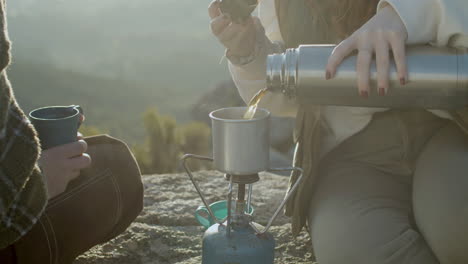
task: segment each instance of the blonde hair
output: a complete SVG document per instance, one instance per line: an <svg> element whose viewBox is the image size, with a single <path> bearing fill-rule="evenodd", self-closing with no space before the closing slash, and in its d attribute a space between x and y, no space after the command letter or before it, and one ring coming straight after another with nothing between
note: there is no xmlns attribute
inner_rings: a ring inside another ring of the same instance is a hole
<svg viewBox="0 0 468 264"><path fill-rule="evenodd" d="M317 38L322 39L322 42L337 43L346 38L368 21L376 12L378 0L307 0L306 4L309 6L314 28L314 34L317 34Z"/></svg>
<svg viewBox="0 0 468 264"><path fill-rule="evenodd" d="M287 48L294 48L301 44L336 44L348 37L371 18L375 14L378 0L274 0L281 33L285 42Z"/></svg>

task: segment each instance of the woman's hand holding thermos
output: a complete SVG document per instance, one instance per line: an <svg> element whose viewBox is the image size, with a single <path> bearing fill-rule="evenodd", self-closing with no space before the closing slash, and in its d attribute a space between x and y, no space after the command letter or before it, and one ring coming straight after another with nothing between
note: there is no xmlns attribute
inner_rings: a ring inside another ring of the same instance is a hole
<svg viewBox="0 0 468 264"><path fill-rule="evenodd" d="M370 69L374 54L375 54L377 70L377 82L379 95L386 95L389 86L390 52L392 50L401 86L408 82L405 49L405 44L407 37L407 31L403 22L394 9L390 6L386 6L379 11L376 15L348 38L341 42L334 50L329 58L328 64L326 68L326 79L333 78L339 66L345 57L349 55L352 51L357 50L357 58L356 69L358 86L360 95L364 97L368 97L370 90Z"/></svg>

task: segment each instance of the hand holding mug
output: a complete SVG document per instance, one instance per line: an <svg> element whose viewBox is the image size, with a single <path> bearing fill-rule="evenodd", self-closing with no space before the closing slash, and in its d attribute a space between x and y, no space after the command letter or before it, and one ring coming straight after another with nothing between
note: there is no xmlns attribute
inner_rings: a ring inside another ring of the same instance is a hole
<svg viewBox="0 0 468 264"><path fill-rule="evenodd" d="M83 110L80 106L57 106L45 107L34 110L29 114L31 120L38 133L43 151L38 162L45 177L47 186L49 199L54 197L65 191L69 182L80 175L80 170L89 167L91 163L91 157L85 153L87 149L87 144L78 132L78 128L84 120Z"/></svg>
<svg viewBox="0 0 468 264"><path fill-rule="evenodd" d="M91 163L91 157L85 153L87 149L87 143L83 140L78 140L78 141L54 147L43 151L39 160L39 165L45 177L47 185L49 200L63 192L64 192L69 182L80 175L80 170L89 167Z"/></svg>

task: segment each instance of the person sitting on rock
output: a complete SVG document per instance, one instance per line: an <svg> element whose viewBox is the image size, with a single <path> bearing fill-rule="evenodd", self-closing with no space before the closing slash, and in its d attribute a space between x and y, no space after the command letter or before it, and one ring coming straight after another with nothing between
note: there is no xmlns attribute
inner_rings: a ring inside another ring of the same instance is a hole
<svg viewBox="0 0 468 264"><path fill-rule="evenodd" d="M108 136L98 136L84 139L80 138L76 142L48 149L41 153L35 130L16 102L6 71L10 61L10 42L7 34L5 8L5 0L0 0L0 225L0 264L37 264L46 263L63 264L72 263L75 258L95 245L105 242L123 232L142 210L143 190L139 169L130 151L124 143Z"/></svg>
<svg viewBox="0 0 468 264"><path fill-rule="evenodd" d="M468 264L468 173L468 141L464 132L468 131L466 109L451 113L432 110L406 110L354 107L297 105L294 100L280 94L269 94L262 99L260 106L270 109L274 114L296 116L296 144L295 165L305 170L305 180L286 207L286 214L292 217L292 231L295 236L308 225L316 257L319 264L410 264ZM295 48L302 44L337 44L323 73L323 79L333 79L342 60L357 49L356 74L360 95L366 99L370 94L370 67L375 55L377 70L377 88L372 96L385 96L389 89L390 53L394 60L400 85L409 82L405 56L405 44L426 44L468 48L468 0L260 0L258 6L259 17L251 17L240 23L233 22L230 16L222 13L219 0L210 3L209 11L212 32L225 47L231 74L243 99L248 102L255 93L266 86L266 58L268 54L284 52L285 48ZM295 183L298 174L291 175L291 184Z"/></svg>

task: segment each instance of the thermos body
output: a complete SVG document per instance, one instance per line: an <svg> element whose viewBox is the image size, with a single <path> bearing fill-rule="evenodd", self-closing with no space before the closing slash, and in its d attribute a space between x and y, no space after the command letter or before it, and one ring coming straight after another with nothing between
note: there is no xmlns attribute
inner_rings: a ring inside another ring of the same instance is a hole
<svg viewBox="0 0 468 264"><path fill-rule="evenodd" d="M405 108L446 109L454 109L463 107L468 105L468 55L461 50L446 48L438 48L427 46L418 46L407 48L407 63L409 79L406 85L401 85L393 59L389 74L390 86L386 96L378 96L377 91L377 75L375 62L371 67L371 91L368 98L359 97L356 79L356 56L350 56L342 62L334 78L329 80L325 80L325 68L329 57L335 45L304 45L294 49L288 49L285 53L269 55L267 61L267 86L269 90L282 92L296 97L298 104L305 104L349 106L374 107Z"/></svg>

